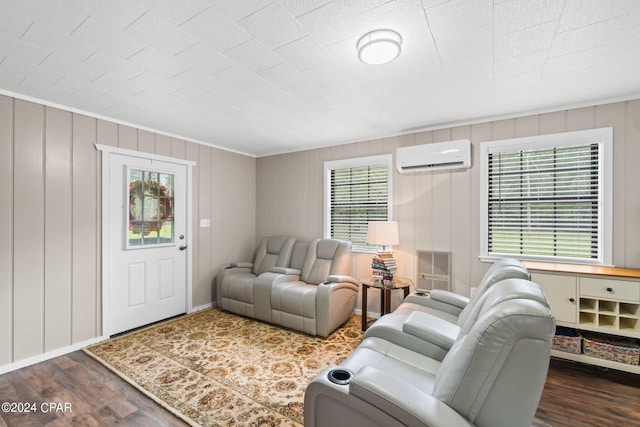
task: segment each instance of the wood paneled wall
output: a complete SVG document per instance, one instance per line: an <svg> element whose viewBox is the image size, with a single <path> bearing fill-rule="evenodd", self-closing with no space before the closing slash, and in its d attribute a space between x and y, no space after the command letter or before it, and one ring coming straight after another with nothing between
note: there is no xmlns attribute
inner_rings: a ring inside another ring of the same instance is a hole
<svg viewBox="0 0 640 427"><path fill-rule="evenodd" d="M393 183L393 218L399 222L400 244L397 248L400 275L416 279L416 249L452 251L452 288L459 293L469 296L469 288L481 279L488 266L478 260L480 245L480 184L479 145L486 141L613 126L614 130L613 260L616 266L640 268L640 192L637 187L640 175L640 100L629 101L450 128L261 158L257 162L258 209L257 230L258 238L266 235L287 234L307 240L323 236L323 161L388 153L395 153L396 147L470 138L473 145L473 167L467 170L400 174L394 170ZM352 274L356 277L367 275L371 255L355 254ZM375 296L369 303L371 311L378 312ZM401 299L401 295L394 295L395 304Z"/></svg>
<svg viewBox="0 0 640 427"><path fill-rule="evenodd" d="M192 241L188 245L193 251L193 307L209 305L215 299L212 281L219 268L231 261L250 259L256 243L256 162L253 158L190 142L5 96L0 96L0 367L90 340L101 335L101 154L95 147L96 143L196 161L193 171ZM199 218L211 220L211 228L199 228Z"/></svg>
<svg viewBox="0 0 640 427"><path fill-rule="evenodd" d="M393 217L400 222L401 245L397 248L400 274L416 279L416 249L444 250L453 252L453 290L466 295L488 267L479 261L479 144L483 141L610 126L614 127L614 264L623 267L640 268L640 192L636 190L640 177L640 100L630 101L451 128L260 158L256 159L183 140L0 95L0 367L101 336L101 161L95 143L196 161L193 192L193 307L205 306L215 300L212 281L219 268L231 261L249 259L258 239L266 235L289 234L307 240L323 236L323 161L395 152L396 147L465 138L473 141L473 168L466 170L393 175ZM354 254L353 276L367 275L371 255ZM199 218L211 219L211 228L199 228ZM377 302L373 297L370 308L376 312Z"/></svg>

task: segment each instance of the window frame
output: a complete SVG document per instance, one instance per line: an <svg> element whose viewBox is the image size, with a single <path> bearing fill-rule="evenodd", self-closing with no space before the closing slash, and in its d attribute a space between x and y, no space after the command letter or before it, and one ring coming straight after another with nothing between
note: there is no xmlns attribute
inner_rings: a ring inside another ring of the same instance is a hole
<svg viewBox="0 0 640 427"><path fill-rule="evenodd" d="M387 166L387 221L393 221L392 208L393 167L392 154L378 155L354 158L335 160L329 160L324 162L324 189L323 193L324 201L324 213L323 217L324 223L323 228L324 238L331 238L331 171L338 169L345 169L370 166L378 166L383 165ZM352 252L357 253L375 253L381 248L377 245L365 245L357 243L353 243L352 248Z"/></svg>
<svg viewBox="0 0 640 427"><path fill-rule="evenodd" d="M613 171L613 127L577 131L508 139L485 142L480 144L480 252L479 259L490 262L502 257L509 256L524 260L572 263L577 264L612 265ZM502 253L489 253L488 246L489 225L488 221L489 165L489 154L503 152L511 153L529 149L540 150L557 147L583 145L597 143L599 147L598 187L598 257L589 259L582 258Z"/></svg>

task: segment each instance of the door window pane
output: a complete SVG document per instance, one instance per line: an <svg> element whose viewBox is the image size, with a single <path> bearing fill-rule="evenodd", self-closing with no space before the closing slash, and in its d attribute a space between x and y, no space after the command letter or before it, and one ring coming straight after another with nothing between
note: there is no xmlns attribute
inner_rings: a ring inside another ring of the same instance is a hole
<svg viewBox="0 0 640 427"><path fill-rule="evenodd" d="M129 220L127 238L127 248L134 248L144 246L170 244L174 242L173 209L174 176L170 174L136 169L129 169L128 186L129 191L128 204Z"/></svg>

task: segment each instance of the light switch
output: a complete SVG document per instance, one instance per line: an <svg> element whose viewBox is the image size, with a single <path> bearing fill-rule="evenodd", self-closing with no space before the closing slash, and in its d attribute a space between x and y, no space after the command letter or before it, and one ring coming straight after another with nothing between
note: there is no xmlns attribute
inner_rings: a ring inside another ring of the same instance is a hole
<svg viewBox="0 0 640 427"><path fill-rule="evenodd" d="M200 219L200 227L203 228L207 228L211 226L210 219Z"/></svg>

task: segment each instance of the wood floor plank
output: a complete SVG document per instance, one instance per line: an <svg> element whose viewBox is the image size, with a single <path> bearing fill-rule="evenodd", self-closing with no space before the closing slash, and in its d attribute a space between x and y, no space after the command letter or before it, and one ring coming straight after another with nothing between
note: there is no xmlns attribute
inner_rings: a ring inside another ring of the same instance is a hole
<svg viewBox="0 0 640 427"><path fill-rule="evenodd" d="M177 418L92 358L82 352L76 352L0 376L0 402L70 402L73 406L72 413L0 414L0 427L15 427L45 426L50 427L119 425L124 426L187 426L184 422ZM640 425L640 375L612 370L605 371L596 367L568 361L552 359L545 387L532 427L596 427Z"/></svg>
<svg viewBox="0 0 640 427"><path fill-rule="evenodd" d="M86 381L96 387L101 387L100 402L105 405L102 410L116 415L126 423L130 420L137 420L146 417L155 425L168 425L161 421L168 418L171 423L179 420L179 425L185 424L173 415L159 406L151 399L141 393L129 384L107 370L109 374L113 375L113 381L103 383L102 372L105 367L94 359L81 352L71 353L70 357L78 363L69 370L72 378L77 381ZM134 399L123 400L122 396L133 392L143 399ZM139 425L141 421L136 421L131 425Z"/></svg>
<svg viewBox="0 0 640 427"><path fill-rule="evenodd" d="M65 413L56 412L25 414L12 414L0 413L0 427L13 427L48 426L52 427L75 426L107 426L111 425L130 426L152 425L157 426L187 426L185 423L167 411L102 365L82 352L76 352L5 374L0 377L0 401L17 402L35 401L38 405L51 402L71 403L73 411Z"/></svg>
<svg viewBox="0 0 640 427"><path fill-rule="evenodd" d="M549 373L533 426L538 427L615 426L640 425L640 375L613 370L603 370L595 366L557 359L551 359Z"/></svg>

